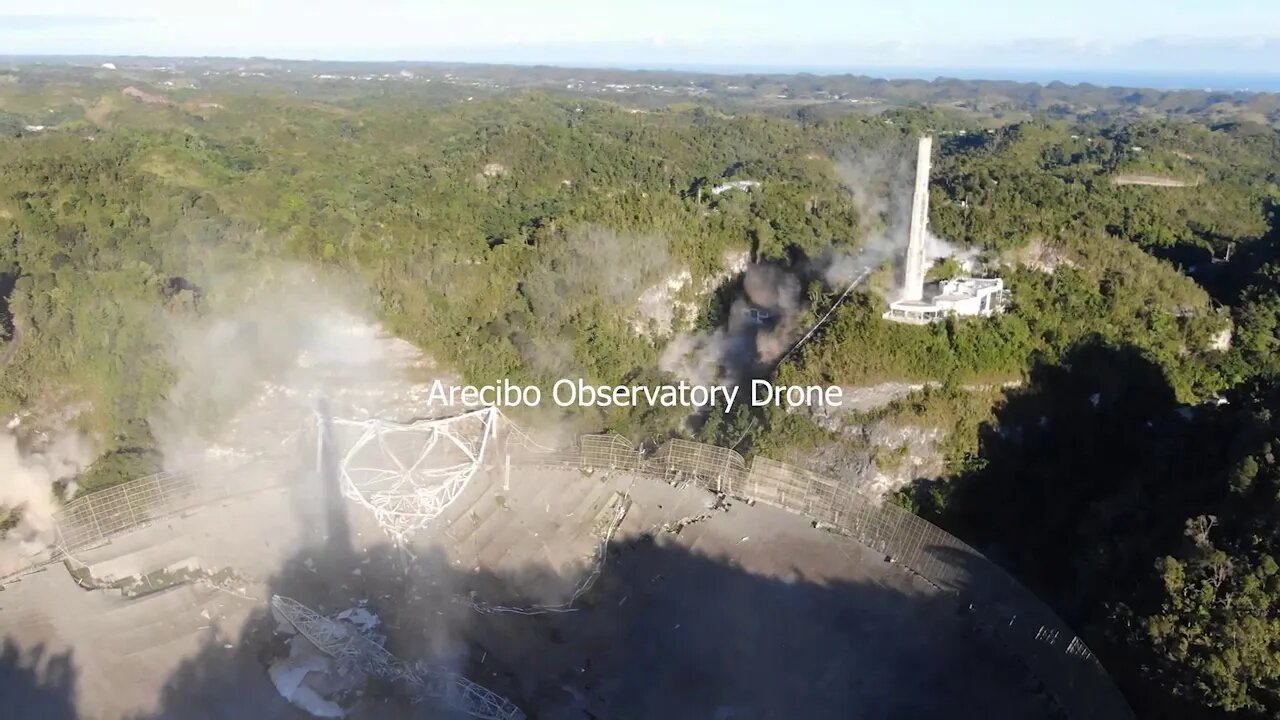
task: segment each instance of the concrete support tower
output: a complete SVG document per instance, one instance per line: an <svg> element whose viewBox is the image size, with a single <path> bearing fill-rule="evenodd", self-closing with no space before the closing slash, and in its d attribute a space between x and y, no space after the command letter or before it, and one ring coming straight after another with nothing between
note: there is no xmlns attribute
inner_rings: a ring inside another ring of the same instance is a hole
<svg viewBox="0 0 1280 720"><path fill-rule="evenodd" d="M926 267L926 243L925 238L927 229L929 200L929 181L931 166L932 137L926 136L919 139L911 217L905 265L902 301L918 302L923 300L923 290Z"/></svg>

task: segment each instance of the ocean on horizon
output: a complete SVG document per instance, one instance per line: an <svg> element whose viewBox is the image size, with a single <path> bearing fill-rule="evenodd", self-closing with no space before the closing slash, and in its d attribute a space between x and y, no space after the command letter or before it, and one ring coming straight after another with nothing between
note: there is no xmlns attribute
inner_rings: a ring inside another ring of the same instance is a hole
<svg viewBox="0 0 1280 720"><path fill-rule="evenodd" d="M1280 92L1280 74L1184 73L1163 73L1150 71L1047 69L946 68L927 67L915 68L891 67L796 66L755 65L669 64L618 64L619 69L660 71L665 70L729 75L768 74L856 75L894 80L903 79L933 80L940 78L1038 83L1045 85L1056 81L1071 85L1086 84L1109 87L1145 88L1163 90L1182 90Z"/></svg>

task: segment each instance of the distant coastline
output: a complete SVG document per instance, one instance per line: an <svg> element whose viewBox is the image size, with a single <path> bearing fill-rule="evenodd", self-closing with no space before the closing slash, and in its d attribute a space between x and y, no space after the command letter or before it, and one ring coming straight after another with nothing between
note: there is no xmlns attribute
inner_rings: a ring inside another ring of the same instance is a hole
<svg viewBox="0 0 1280 720"><path fill-rule="evenodd" d="M1046 85L1056 81L1070 85L1085 84L1107 87L1124 87L1174 90L1280 92L1280 74L1194 73L1169 73L1117 70L961 68L924 67L818 66L737 65L638 63L621 63L616 65L595 65L626 70L639 70L693 72L729 75L766 74L858 75L889 80L918 80L931 81L939 78L990 81L1029 82ZM592 67L591 63L565 63L566 67Z"/></svg>
<svg viewBox="0 0 1280 720"><path fill-rule="evenodd" d="M723 76L766 75L856 76L888 81L909 80L929 82L944 79L979 82L1035 83L1045 86L1058 83L1070 86L1087 85L1099 87L1172 91L1280 93L1280 71L1268 73L1242 73L1221 71L1175 71L1091 69L920 67L844 65L791 65L667 62L616 62L605 60L526 60L503 57L485 59L461 57L453 59L305 59L278 57L125 55L90 54L76 55L57 54L37 55L0 53L0 63L45 65L63 63L96 65L110 61L142 61L148 64L164 61L200 62L277 63L349 68L372 67L412 68L421 66L548 68L566 71L581 70L702 74Z"/></svg>

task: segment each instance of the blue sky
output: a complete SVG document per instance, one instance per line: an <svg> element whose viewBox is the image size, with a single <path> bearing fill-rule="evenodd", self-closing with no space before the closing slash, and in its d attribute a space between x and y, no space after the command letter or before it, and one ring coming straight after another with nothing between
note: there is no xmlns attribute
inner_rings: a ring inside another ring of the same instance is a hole
<svg viewBox="0 0 1280 720"><path fill-rule="evenodd" d="M628 3L605 0L468 0L460 3L416 0L209 0L197 4L174 0L39 0L35 2L0 1L0 54L261 55L295 59L444 60L644 66L711 65L739 66L1054 69L1265 75L1280 73L1280 0L1074 0L1049 3L1032 0L887 0L880 2L812 0L651 0Z"/></svg>

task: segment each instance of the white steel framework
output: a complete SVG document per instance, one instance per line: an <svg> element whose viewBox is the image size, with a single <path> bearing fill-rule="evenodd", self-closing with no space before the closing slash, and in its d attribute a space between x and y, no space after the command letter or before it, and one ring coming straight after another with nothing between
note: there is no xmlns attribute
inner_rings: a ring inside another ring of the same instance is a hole
<svg viewBox="0 0 1280 720"><path fill-rule="evenodd" d="M360 421L336 418L319 420L330 425L330 440L322 428L319 434L321 458L326 440L337 445L337 472L343 495L370 511L385 532L402 545L426 527L457 499L480 467L488 443L496 434L500 416L495 408L489 407L456 416L402 424L375 419Z"/></svg>

